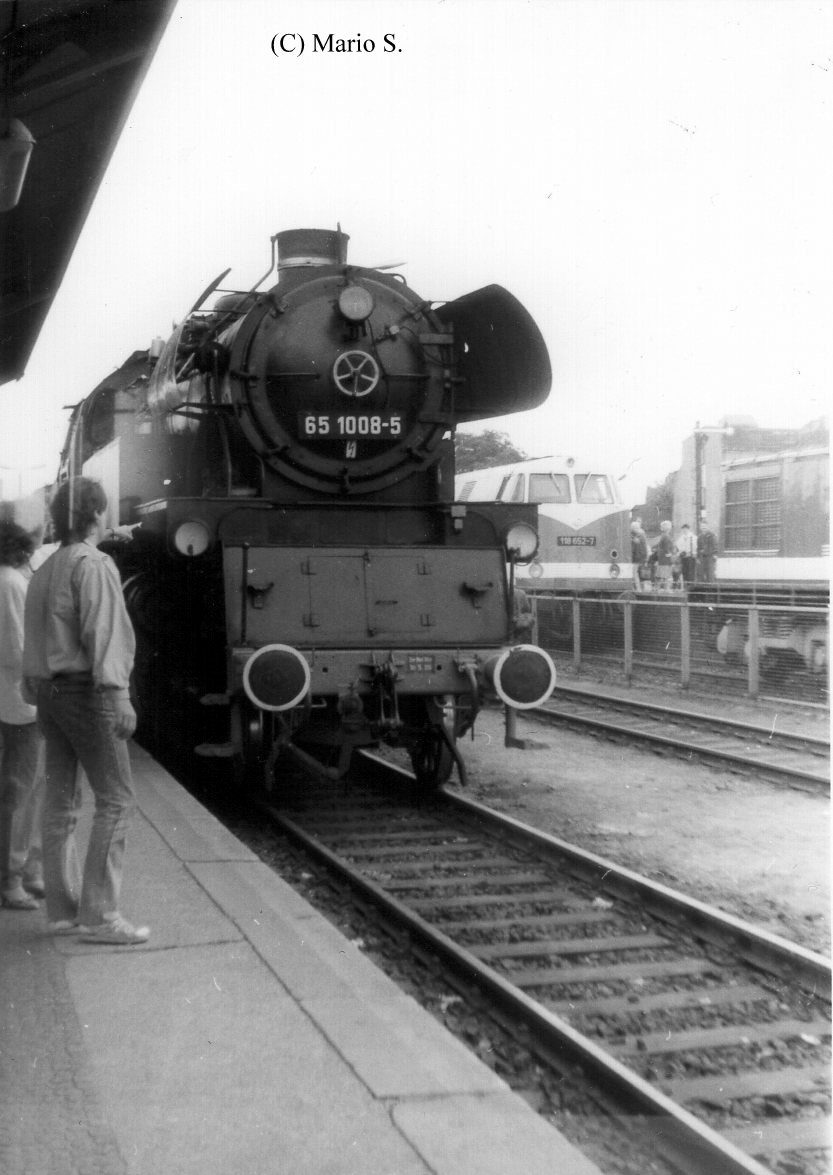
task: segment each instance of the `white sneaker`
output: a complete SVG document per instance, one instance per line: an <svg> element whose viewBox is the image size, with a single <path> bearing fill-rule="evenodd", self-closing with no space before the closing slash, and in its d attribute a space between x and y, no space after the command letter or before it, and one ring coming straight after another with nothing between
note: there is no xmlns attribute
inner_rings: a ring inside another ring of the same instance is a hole
<svg viewBox="0 0 833 1175"><path fill-rule="evenodd" d="M22 886L18 886L13 889L4 891L0 897L0 902L3 908L21 911L27 911L36 910L40 907L38 901L32 896L26 893Z"/></svg>
<svg viewBox="0 0 833 1175"><path fill-rule="evenodd" d="M147 941L150 935L149 927L133 927L121 914L117 913L106 918L100 923L94 926L83 926L79 927L80 940L84 942L120 945L130 945L139 944Z"/></svg>
<svg viewBox="0 0 833 1175"><path fill-rule="evenodd" d="M65 919L61 920L51 921L47 923L47 932L53 935L73 935L79 933L80 929L77 921Z"/></svg>

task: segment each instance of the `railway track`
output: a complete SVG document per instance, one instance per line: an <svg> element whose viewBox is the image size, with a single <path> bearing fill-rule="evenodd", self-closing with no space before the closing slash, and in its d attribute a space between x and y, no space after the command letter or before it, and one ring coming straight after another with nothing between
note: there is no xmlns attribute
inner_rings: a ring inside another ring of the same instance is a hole
<svg viewBox="0 0 833 1175"><path fill-rule="evenodd" d="M818 1175L829 1170L830 964L827 960L474 803L450 794L416 805L400 771L398 796L361 783L338 789L307 784L266 809L280 829L345 878L454 969L486 991L503 1014L522 1024L545 1054L578 1064L620 1109L646 1123L652 1146L677 1168L692 1175L761 1175L771 1171ZM375 763L372 769L391 779L391 766Z"/></svg>
<svg viewBox="0 0 833 1175"><path fill-rule="evenodd" d="M635 701L558 685L547 705L530 711L547 723L556 723L614 738L640 742L689 758L707 761L778 782L813 790L830 789L830 740L795 734L749 723L742 723L702 713Z"/></svg>
<svg viewBox="0 0 833 1175"><path fill-rule="evenodd" d="M760 697L775 703L807 705L826 710L829 704L829 692L826 676L803 670L791 670L788 674L763 676ZM710 689L727 700L749 700L749 677L747 668L734 667L705 656L693 656L691 666L691 682L703 689ZM672 656L641 651L633 655L632 681L648 684L666 683L672 691L679 685L681 673L680 661ZM606 673L621 673L623 669L622 653L599 651L593 648L582 648L581 668ZM549 642L545 646L557 665L570 659L571 652L569 648Z"/></svg>

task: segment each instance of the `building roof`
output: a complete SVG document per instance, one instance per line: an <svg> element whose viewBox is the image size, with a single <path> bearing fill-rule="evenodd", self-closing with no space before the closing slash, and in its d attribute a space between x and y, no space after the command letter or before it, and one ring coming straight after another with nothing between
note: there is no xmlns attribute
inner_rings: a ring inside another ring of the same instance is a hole
<svg viewBox="0 0 833 1175"><path fill-rule="evenodd" d="M817 459L822 457L829 458L829 446L821 447L796 447L775 452L755 453L748 453L737 455L727 455L723 463L726 469L731 469L755 465L773 465L789 461L796 461L806 459Z"/></svg>

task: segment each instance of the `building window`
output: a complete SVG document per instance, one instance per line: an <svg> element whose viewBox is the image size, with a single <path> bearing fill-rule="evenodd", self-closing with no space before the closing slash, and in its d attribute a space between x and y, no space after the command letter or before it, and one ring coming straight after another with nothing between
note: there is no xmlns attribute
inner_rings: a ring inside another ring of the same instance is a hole
<svg viewBox="0 0 833 1175"><path fill-rule="evenodd" d="M726 513L724 533L724 550L729 551L779 550L782 542L781 488L779 477L770 477L728 482L726 486Z"/></svg>

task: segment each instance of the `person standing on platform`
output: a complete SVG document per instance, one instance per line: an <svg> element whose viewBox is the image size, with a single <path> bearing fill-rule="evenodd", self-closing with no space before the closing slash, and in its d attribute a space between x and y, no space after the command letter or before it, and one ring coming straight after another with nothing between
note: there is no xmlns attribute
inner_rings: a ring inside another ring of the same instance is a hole
<svg viewBox="0 0 833 1175"><path fill-rule="evenodd" d="M638 516L630 523L631 551L631 556L633 567L633 586L636 591L650 590L648 561L650 552L647 536L642 526L641 520Z"/></svg>
<svg viewBox="0 0 833 1175"><path fill-rule="evenodd" d="M536 617L531 599L523 589L515 586L513 590L513 618L512 639L514 643L535 643L534 638Z"/></svg>
<svg viewBox="0 0 833 1175"><path fill-rule="evenodd" d="M687 586L695 581L696 569L697 541L696 537L691 530L689 524L686 523L682 525L680 533L677 539L677 547L680 553L683 584Z"/></svg>
<svg viewBox="0 0 833 1175"><path fill-rule="evenodd" d="M14 821L11 847L12 861L22 874L23 888L29 893L41 899L44 895L42 860L42 811L45 780L44 740L38 736L38 758L35 783L28 793L22 807ZM43 526L39 525L30 533L35 548L21 571L28 583L37 567L46 560L59 545L55 543L43 544Z"/></svg>
<svg viewBox="0 0 833 1175"><path fill-rule="evenodd" d="M670 590L672 586L672 568L673 560L676 549L672 537L672 522L663 520L660 524L660 536L655 546L656 560L657 584L658 590Z"/></svg>
<svg viewBox="0 0 833 1175"><path fill-rule="evenodd" d="M22 692L22 672L24 629L24 608L28 582L23 571L35 546L30 534L12 521L0 521L0 741L0 902L3 908L24 911L39 909L35 893L27 891L24 872L29 846L20 832L26 807L36 786L40 735L36 724L36 708L25 701ZM37 877L33 877L31 889L38 892Z"/></svg>
<svg viewBox="0 0 833 1175"><path fill-rule="evenodd" d="M704 517L701 521L699 535L697 539L697 547L700 569L700 581L704 583L715 583L716 574L717 537L708 525L707 521Z"/></svg>
<svg viewBox="0 0 833 1175"><path fill-rule="evenodd" d="M127 743L136 728L136 716L127 691L135 652L135 636L125 606L119 574L111 559L97 549L105 531L106 494L98 482L81 477L60 484L50 508L60 548L33 574L25 608L24 680L30 699L36 698L39 719L46 743L46 778L43 820L43 855L45 892L49 930L56 934L77 933L82 941L128 945L147 941L149 928L132 926L119 912L126 835L136 806ZM79 762L83 768L95 797L95 810L80 890L74 837L80 805Z"/></svg>

